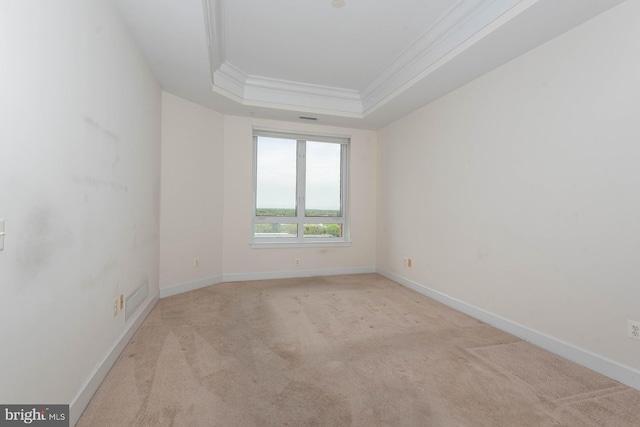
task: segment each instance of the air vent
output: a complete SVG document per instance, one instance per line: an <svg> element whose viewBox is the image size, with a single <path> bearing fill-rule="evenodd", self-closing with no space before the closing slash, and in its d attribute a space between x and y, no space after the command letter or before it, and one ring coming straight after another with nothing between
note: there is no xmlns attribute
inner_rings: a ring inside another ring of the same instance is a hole
<svg viewBox="0 0 640 427"><path fill-rule="evenodd" d="M300 116L299 115L299 119L306 120L315 121L319 120L318 119L314 117Z"/></svg>
<svg viewBox="0 0 640 427"><path fill-rule="evenodd" d="M148 295L148 282L146 279L143 284L128 296L125 301L125 323L130 317L146 299Z"/></svg>

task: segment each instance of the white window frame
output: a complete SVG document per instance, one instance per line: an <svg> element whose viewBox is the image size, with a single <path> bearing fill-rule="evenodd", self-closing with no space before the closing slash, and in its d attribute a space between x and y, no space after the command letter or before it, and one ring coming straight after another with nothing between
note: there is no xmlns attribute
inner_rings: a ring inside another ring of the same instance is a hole
<svg viewBox="0 0 640 427"><path fill-rule="evenodd" d="M350 237L348 217L348 183L350 136L318 134L296 133L254 128L253 133L253 195L251 233L251 246L257 248L304 247L350 246ZM296 202L296 217L283 217L257 216L257 175L258 137L267 137L288 139L297 141ZM341 144L341 217L305 217L306 167L306 141ZM256 237L254 232L256 225L267 223L296 223L298 232L297 237ZM304 223L321 223L342 224L342 237L339 238L304 236Z"/></svg>

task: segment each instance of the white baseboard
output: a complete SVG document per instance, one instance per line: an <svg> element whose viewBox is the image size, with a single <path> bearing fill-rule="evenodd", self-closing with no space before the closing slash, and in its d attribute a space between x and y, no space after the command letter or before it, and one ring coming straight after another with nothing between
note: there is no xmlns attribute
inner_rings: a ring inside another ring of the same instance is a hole
<svg viewBox="0 0 640 427"><path fill-rule="evenodd" d="M372 266L367 267L357 267L330 269L298 270L275 271L267 272L245 273L241 273L223 274L223 282L231 282L274 279L310 277L340 275L376 273L376 268Z"/></svg>
<svg viewBox="0 0 640 427"><path fill-rule="evenodd" d="M137 314L133 317L120 335L109 349L104 357L93 370L81 387L80 390L70 404L69 426L74 426L77 422L89 403L91 399L115 362L143 321L148 315L159 299L159 291L156 294L148 298L145 303L142 310L138 310Z"/></svg>
<svg viewBox="0 0 640 427"><path fill-rule="evenodd" d="M160 289L160 298L163 298L187 292L195 290L220 283L223 281L223 276L215 276L195 281L174 285Z"/></svg>
<svg viewBox="0 0 640 427"><path fill-rule="evenodd" d="M230 282L287 278L356 274L377 273L437 301L533 344L640 391L640 371L595 354L555 338L546 335L514 322L491 313L418 283L384 270L373 267L357 267L353 268L304 270L228 274L172 286L161 290L146 301L143 309L139 311L109 349L102 360L91 373L70 405L70 425L74 427L93 396L122 351L159 299L223 282Z"/></svg>
<svg viewBox="0 0 640 427"><path fill-rule="evenodd" d="M160 298L163 298L191 291L224 282L231 282L288 278L324 276L351 274L355 274L376 273L375 267L370 266L368 267L362 267L331 269L295 270L265 272L245 273L234 273L211 277L190 282L174 285L160 289Z"/></svg>
<svg viewBox="0 0 640 427"><path fill-rule="evenodd" d="M640 391L640 371L609 359L595 354L558 339L551 337L519 324L491 313L418 283L381 269L376 269L378 273L396 282L472 317L484 322L562 357L615 380L630 387Z"/></svg>

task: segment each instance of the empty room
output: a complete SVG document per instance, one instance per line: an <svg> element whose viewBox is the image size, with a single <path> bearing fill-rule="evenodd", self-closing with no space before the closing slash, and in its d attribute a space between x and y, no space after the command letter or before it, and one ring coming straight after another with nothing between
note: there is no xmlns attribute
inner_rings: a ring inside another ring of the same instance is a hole
<svg viewBox="0 0 640 427"><path fill-rule="evenodd" d="M640 3L636 0L232 0L0 0L0 301L0 425L161 426L638 426L640 411Z"/></svg>

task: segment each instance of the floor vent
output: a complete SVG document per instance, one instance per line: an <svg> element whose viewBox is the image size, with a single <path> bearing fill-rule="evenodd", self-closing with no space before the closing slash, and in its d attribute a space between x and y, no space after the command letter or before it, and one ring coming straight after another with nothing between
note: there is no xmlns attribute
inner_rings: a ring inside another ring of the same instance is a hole
<svg viewBox="0 0 640 427"><path fill-rule="evenodd" d="M148 279L143 284L127 297L125 301L125 323L146 299L148 295Z"/></svg>

